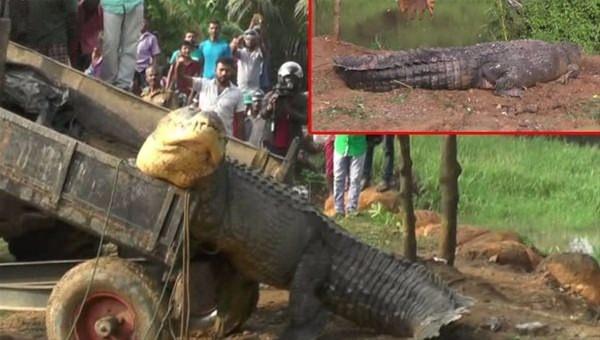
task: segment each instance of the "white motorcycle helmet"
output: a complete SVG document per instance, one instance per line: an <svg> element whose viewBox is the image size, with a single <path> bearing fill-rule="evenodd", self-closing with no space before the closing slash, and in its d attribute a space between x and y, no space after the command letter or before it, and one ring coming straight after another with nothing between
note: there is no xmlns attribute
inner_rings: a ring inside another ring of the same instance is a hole
<svg viewBox="0 0 600 340"><path fill-rule="evenodd" d="M304 76L302 68L298 63L292 61L288 61L281 65L278 71L278 79L277 83L275 87L279 92L281 94L290 94L295 91L299 89L301 82Z"/></svg>
<svg viewBox="0 0 600 340"><path fill-rule="evenodd" d="M292 61L288 61L281 65L278 71L278 78L280 77L282 78L289 75L293 75L297 77L298 79L302 79L304 76L302 67L297 63Z"/></svg>

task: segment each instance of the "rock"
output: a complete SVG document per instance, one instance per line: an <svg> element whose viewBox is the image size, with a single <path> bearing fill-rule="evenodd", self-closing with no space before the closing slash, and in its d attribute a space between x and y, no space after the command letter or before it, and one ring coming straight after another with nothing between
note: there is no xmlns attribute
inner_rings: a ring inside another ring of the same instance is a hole
<svg viewBox="0 0 600 340"><path fill-rule="evenodd" d="M493 332L497 332L503 327L504 321L502 318L496 317L491 317L483 324L484 328L488 329Z"/></svg>
<svg viewBox="0 0 600 340"><path fill-rule="evenodd" d="M478 259L482 259L503 265L508 265L529 272L535 269L542 259L541 255L534 249L532 249L522 243L518 234L511 232L488 232L477 234L475 230L471 230L468 241L459 244L458 255L470 260Z"/></svg>
<svg viewBox="0 0 600 340"><path fill-rule="evenodd" d="M399 193L393 190L389 190L384 192L379 192L373 187L369 187L360 193L358 211L365 211L375 204L379 203L386 209L391 212L397 212L399 204ZM332 196L327 198L324 207L324 213L328 216L332 216L335 214L334 201ZM348 199L346 193L345 198L346 205Z"/></svg>
<svg viewBox="0 0 600 340"><path fill-rule="evenodd" d="M416 221L415 225L417 229L426 226L430 224L437 224L441 223L441 217L436 212L428 210L416 210L415 213Z"/></svg>
<svg viewBox="0 0 600 340"><path fill-rule="evenodd" d="M543 335L547 333L548 327L547 325L536 321L537 322L532 322L519 324L515 326L515 327L520 334L525 335L533 335L538 336Z"/></svg>
<svg viewBox="0 0 600 340"><path fill-rule="evenodd" d="M587 237L581 237L580 236L573 238L569 243L569 251L571 252L578 253L582 253L586 254L591 255L594 253L594 248L593 246Z"/></svg>
<svg viewBox="0 0 600 340"><path fill-rule="evenodd" d="M583 297L589 303L595 306L600 306L600 266L596 260L590 255L579 253L563 253L559 254L552 254L539 264L537 271L552 278L562 287Z"/></svg>

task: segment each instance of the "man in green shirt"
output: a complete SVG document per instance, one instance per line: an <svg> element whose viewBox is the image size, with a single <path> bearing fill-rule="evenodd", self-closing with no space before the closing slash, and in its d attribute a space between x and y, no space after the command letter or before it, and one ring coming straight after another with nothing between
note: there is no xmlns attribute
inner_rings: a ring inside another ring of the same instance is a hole
<svg viewBox="0 0 600 340"><path fill-rule="evenodd" d="M100 0L104 11L104 28L103 61L101 78L106 81L124 90L130 90L132 83L136 65L137 45L144 23L144 5L143 0Z"/></svg>
<svg viewBox="0 0 600 340"><path fill-rule="evenodd" d="M360 190L360 186L367 145L365 135L336 135L334 143L334 196L336 216L344 216L346 213L352 215L357 213ZM347 209L345 209L344 195L347 177L349 178L348 201Z"/></svg>

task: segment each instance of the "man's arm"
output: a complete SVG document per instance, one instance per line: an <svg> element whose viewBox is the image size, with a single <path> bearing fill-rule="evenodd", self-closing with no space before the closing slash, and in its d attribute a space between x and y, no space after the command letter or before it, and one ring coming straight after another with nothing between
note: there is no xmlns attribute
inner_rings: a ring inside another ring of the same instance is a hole
<svg viewBox="0 0 600 340"><path fill-rule="evenodd" d="M161 51L157 37L153 34L152 37L152 52L151 66L156 66L158 63L158 57L161 53Z"/></svg>
<svg viewBox="0 0 600 340"><path fill-rule="evenodd" d="M235 38L233 38L229 46L231 51L232 56L238 58L240 57L239 48L240 42L242 38L240 35L239 37Z"/></svg>
<svg viewBox="0 0 600 340"><path fill-rule="evenodd" d="M307 124L307 97L303 94L298 94L293 97L288 97L280 101L284 108L285 112L289 113L290 117L292 120L301 124Z"/></svg>
<svg viewBox="0 0 600 340"><path fill-rule="evenodd" d="M271 91L267 93L263 99L259 115L265 119L269 119L274 115L275 107L278 97L278 95L274 92L276 91Z"/></svg>
<svg viewBox="0 0 600 340"><path fill-rule="evenodd" d="M237 131L234 131L234 136L244 141L247 137L244 132L244 128L245 108L246 108L243 102L243 96L240 90L240 94L238 102L237 102L234 114L234 118L236 122Z"/></svg>

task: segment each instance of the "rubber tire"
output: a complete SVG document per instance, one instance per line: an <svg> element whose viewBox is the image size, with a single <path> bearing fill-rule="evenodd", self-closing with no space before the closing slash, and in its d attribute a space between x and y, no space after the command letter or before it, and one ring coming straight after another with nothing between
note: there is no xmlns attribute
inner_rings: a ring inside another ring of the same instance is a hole
<svg viewBox="0 0 600 340"><path fill-rule="evenodd" d="M259 283L248 279L235 269L226 260L222 260L215 263L219 267L216 271L217 281L217 306L218 318L211 332L213 337L221 338L239 331L243 325L257 308L259 297Z"/></svg>
<svg viewBox="0 0 600 340"><path fill-rule="evenodd" d="M90 291L90 295L97 291L111 292L119 295L134 309L136 324L135 337L140 339L149 330L147 334L155 335L166 312L166 301L160 304L154 323L150 325L156 304L159 300L161 290L153 278L149 276L141 266L115 257L101 257L99 261ZM62 277L54 288L49 299L46 311L46 327L48 340L66 340L78 308L83 300L96 260L89 260L78 265L71 269ZM167 339L167 335L164 330L158 339ZM73 334L71 339L76 339Z"/></svg>

